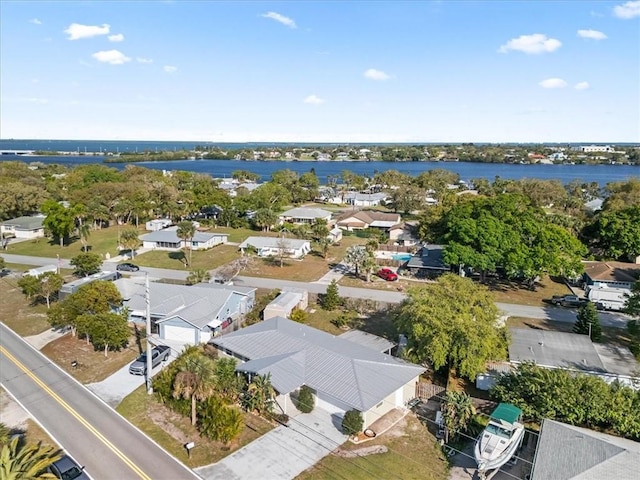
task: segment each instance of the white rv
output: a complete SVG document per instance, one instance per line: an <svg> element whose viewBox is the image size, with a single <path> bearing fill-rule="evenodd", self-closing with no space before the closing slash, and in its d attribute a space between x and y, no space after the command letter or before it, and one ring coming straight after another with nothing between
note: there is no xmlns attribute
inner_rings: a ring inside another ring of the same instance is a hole
<svg viewBox="0 0 640 480"><path fill-rule="evenodd" d="M627 297L632 293L629 289L621 288L615 288L604 286L594 286L589 289L588 294L589 300L595 304L598 309L603 310L607 310L620 311L624 309L627 301Z"/></svg>

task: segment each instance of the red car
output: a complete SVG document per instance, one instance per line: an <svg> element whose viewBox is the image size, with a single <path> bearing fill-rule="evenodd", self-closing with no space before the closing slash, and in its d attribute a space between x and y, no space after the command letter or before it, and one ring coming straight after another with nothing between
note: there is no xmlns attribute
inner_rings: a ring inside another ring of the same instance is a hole
<svg viewBox="0 0 640 480"><path fill-rule="evenodd" d="M394 281L398 280L398 275L390 269L386 268L385 268L378 270L377 274L379 277L387 281Z"/></svg>

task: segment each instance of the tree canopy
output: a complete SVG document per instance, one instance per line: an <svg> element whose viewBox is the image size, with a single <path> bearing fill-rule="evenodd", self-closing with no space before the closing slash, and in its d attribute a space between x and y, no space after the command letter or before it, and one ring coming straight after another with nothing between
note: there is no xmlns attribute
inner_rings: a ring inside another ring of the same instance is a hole
<svg viewBox="0 0 640 480"><path fill-rule="evenodd" d="M421 363L428 362L437 370L446 366L456 368L461 376L472 379L484 370L486 361L505 358L506 354L506 340L504 327L498 326L498 311L489 290L469 279L446 273L435 283L408 289L407 298L400 306L394 322L397 331L407 336L409 357L413 360Z"/></svg>

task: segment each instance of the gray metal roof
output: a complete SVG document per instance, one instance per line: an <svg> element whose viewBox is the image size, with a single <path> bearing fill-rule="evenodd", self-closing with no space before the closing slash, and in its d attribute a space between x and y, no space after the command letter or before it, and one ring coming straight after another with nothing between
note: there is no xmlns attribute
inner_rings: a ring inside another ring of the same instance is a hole
<svg viewBox="0 0 640 480"><path fill-rule="evenodd" d="M182 241L177 234L177 227L171 227L149 233L141 236L140 238L144 241L175 243L179 243ZM228 237L228 234L195 231L193 238L193 242L208 242L211 238L221 236Z"/></svg>
<svg viewBox="0 0 640 480"><path fill-rule="evenodd" d="M640 443L587 429L545 419L540 434L532 473L531 480L601 480L607 478L614 478L618 480L637 480L640 469Z"/></svg>
<svg viewBox="0 0 640 480"><path fill-rule="evenodd" d="M384 352L393 348L396 344L384 338L359 330L349 330L338 337L372 349L379 352Z"/></svg>
<svg viewBox="0 0 640 480"><path fill-rule="evenodd" d="M303 293L286 291L287 292L281 292L274 300L270 302L268 306L276 306L281 308L286 311L290 311L298 305L301 301L303 297Z"/></svg>
<svg viewBox="0 0 640 480"><path fill-rule="evenodd" d="M449 266L445 264L442 258L443 245L424 245L418 253L411 257L407 264L407 268L412 268L438 270L448 270Z"/></svg>
<svg viewBox="0 0 640 480"><path fill-rule="evenodd" d="M188 323L197 327L202 328L215 323L217 316L220 321L224 316L223 309L231 297L235 293L233 289L212 289L207 287L178 285L150 282L149 286L150 308L152 316L162 318L156 322L165 321L175 317L179 317ZM145 285L143 279L120 278L115 283L124 300L124 306L134 311L146 311Z"/></svg>
<svg viewBox="0 0 640 480"><path fill-rule="evenodd" d="M238 366L238 370L259 373L270 372L273 385L283 395L304 384L341 401L361 411L366 411L425 371L423 367L409 363L350 341L281 317L275 317L224 336L212 339L212 343L251 361Z"/></svg>
<svg viewBox="0 0 640 480"><path fill-rule="evenodd" d="M572 333L523 328L510 328L511 339L509 347L509 361L514 362L520 362L531 361L543 366L578 369L585 371L595 371L604 372L605 368L597 352L588 336Z"/></svg>
<svg viewBox="0 0 640 480"><path fill-rule="evenodd" d="M271 237L251 236L239 245L239 248L246 248L249 246L253 247L257 249L264 248L280 248L280 243L283 239L279 237ZM306 244L311 244L308 240L285 238L286 248L293 249L297 249L301 248Z"/></svg>
<svg viewBox="0 0 640 480"><path fill-rule="evenodd" d="M312 208L298 207L286 211L281 214L280 213L280 217L292 218L309 219L320 219L332 216L332 212L330 211L318 208Z"/></svg>
<svg viewBox="0 0 640 480"><path fill-rule="evenodd" d="M2 226L11 226L19 230L35 230L43 228L43 222L47 216L41 215L37 215L35 216L25 216L19 217L2 222Z"/></svg>

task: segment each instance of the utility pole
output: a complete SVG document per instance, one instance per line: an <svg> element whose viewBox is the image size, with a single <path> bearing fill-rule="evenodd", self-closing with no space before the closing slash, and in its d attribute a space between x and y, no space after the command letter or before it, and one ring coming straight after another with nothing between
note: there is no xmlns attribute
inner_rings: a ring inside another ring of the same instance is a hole
<svg viewBox="0 0 640 480"><path fill-rule="evenodd" d="M152 394L153 391L151 382L152 368L152 350L153 348L150 342L151 332L151 324L150 301L149 274L145 271L145 289L146 311L146 373L145 377L146 382L147 394Z"/></svg>
<svg viewBox="0 0 640 480"><path fill-rule="evenodd" d="M591 339L592 323L593 322L588 322L589 333L589 337L591 341Z"/></svg>

